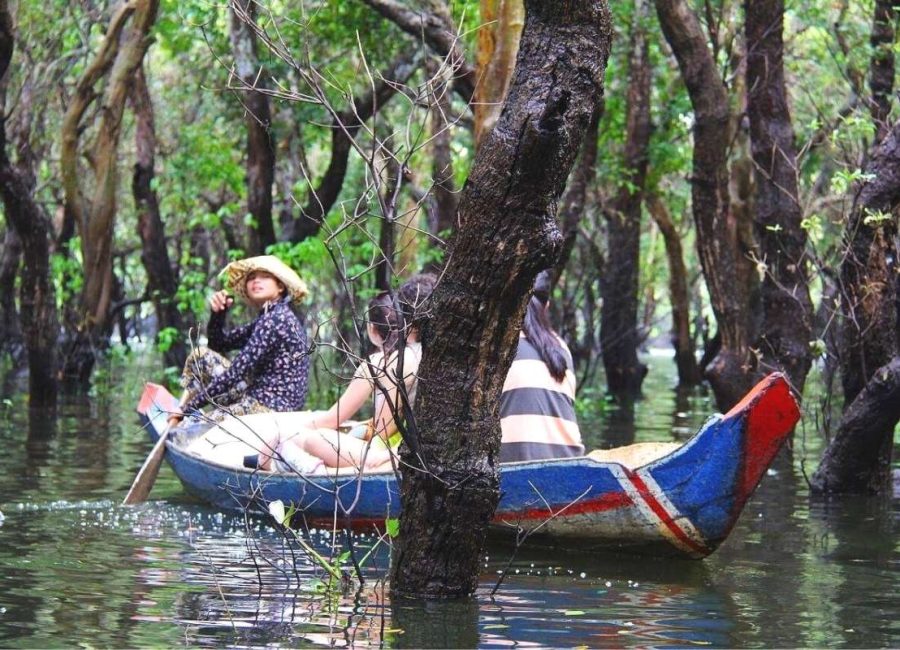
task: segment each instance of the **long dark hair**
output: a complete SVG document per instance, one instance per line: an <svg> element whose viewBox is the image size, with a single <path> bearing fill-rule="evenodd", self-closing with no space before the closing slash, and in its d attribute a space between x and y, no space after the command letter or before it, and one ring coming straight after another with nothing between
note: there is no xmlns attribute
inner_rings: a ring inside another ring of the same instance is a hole
<svg viewBox="0 0 900 650"><path fill-rule="evenodd" d="M367 310L367 319L384 341L382 348L385 354L388 355L397 349L400 338L400 318L394 306L394 299L392 293L388 291L383 291L370 300Z"/></svg>
<svg viewBox="0 0 900 650"><path fill-rule="evenodd" d="M542 271L535 280L533 295L527 306L522 329L527 340L536 350L552 376L558 382L562 382L565 377L567 366L567 360L565 352L550 323L546 307L549 303L551 286L550 281L550 274L546 271Z"/></svg>

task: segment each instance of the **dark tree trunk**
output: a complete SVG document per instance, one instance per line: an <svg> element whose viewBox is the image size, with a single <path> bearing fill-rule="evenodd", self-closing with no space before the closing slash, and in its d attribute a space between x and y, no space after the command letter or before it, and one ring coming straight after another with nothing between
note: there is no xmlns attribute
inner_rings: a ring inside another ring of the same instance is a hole
<svg viewBox="0 0 900 650"><path fill-rule="evenodd" d="M699 256L721 338L721 350L704 371L713 389L719 409L726 412L751 388L753 375L750 371L748 298L739 268L745 251L740 250L738 225L730 211L728 183L729 107L726 91L699 20L685 0L655 0L662 30L676 57L694 109L693 141L692 202Z"/></svg>
<svg viewBox="0 0 900 650"><path fill-rule="evenodd" d="M289 225L282 234L285 240L297 243L317 234L325 217L338 198L346 175L349 155L353 147L353 138L365 122L377 112L396 92L399 86L405 83L417 68L419 60L416 54L406 54L398 58L388 71L384 72L371 90L359 97L352 98L348 107L336 114L332 122L331 155L328 167L317 186L310 190L308 198L300 216Z"/></svg>
<svg viewBox="0 0 900 650"><path fill-rule="evenodd" d="M642 383L648 368L638 360L637 350L640 343L638 329L638 306L641 216L651 130L650 114L651 70L648 59L648 45L645 26L648 7L646 0L636 0L632 27L627 98L625 143L623 162L626 178L619 188L610 210L605 213L608 239L606 272L600 278L602 300L600 335L601 350L609 393L620 403L626 404L640 396Z"/></svg>
<svg viewBox="0 0 900 650"><path fill-rule="evenodd" d="M876 128L875 143L881 142L891 128L887 120L890 113L895 69L894 45L896 25L895 0L876 0L870 42L873 50L870 66L869 85L871 93L870 103L870 113Z"/></svg>
<svg viewBox="0 0 900 650"><path fill-rule="evenodd" d="M401 169L394 156L386 156L384 161L386 166L384 172L386 179L384 186L380 193L380 203L382 215L379 239L380 259L375 268L375 285L378 290L385 291L391 289L391 279L394 273L396 246L396 221L397 215L396 204L401 183Z"/></svg>
<svg viewBox="0 0 900 650"><path fill-rule="evenodd" d="M875 371L865 387L844 412L838 433L829 445L811 482L812 491L819 493L876 493L891 489L891 459L894 429L900 417L900 358L894 357L888 364Z"/></svg>
<svg viewBox="0 0 900 650"><path fill-rule="evenodd" d="M401 529L393 557L391 585L395 595L429 597L470 595L477 586L486 531L499 497L498 455L500 440L498 409L500 391L513 356L523 313L536 274L554 264L562 240L555 219L556 207L591 116L599 101L611 35L609 11L606 2L582 0L551 2L532 0L526 3L526 18L514 78L498 123L478 151L460 203L457 233L446 270L433 298L434 321L425 327L415 426L407 429L401 454L404 464Z"/></svg>
<svg viewBox="0 0 900 650"><path fill-rule="evenodd" d="M813 309L809 293L805 254L806 234L801 227L802 216L797 183L798 174L793 131L786 96L783 63L783 0L745 0L745 26L747 42L747 83L751 146L755 167L756 195L754 203L756 218L756 234L762 258L767 266L761 289L763 319L760 336L755 346L761 353L761 370L765 373L780 369L787 374L795 391L801 395L811 363L811 324Z"/></svg>
<svg viewBox="0 0 900 650"><path fill-rule="evenodd" d="M0 352L8 354L14 366L18 367L22 361L23 343L19 314L15 298L15 283L18 276L22 258L22 245L16 229L10 225L5 232L2 255L0 255ZM0 102L0 110L4 106Z"/></svg>
<svg viewBox="0 0 900 650"><path fill-rule="evenodd" d="M275 159L275 147L271 132L271 114L268 96L263 91L267 85L260 72L254 28L257 4L255 0L231 0L231 24L230 37L235 63L235 70L243 90L241 96L245 111L245 121L248 133L247 148L247 187L248 191L247 208L254 225L250 228L249 253L257 255L276 242L272 213L272 192L274 181Z"/></svg>
<svg viewBox="0 0 900 650"><path fill-rule="evenodd" d="M113 242L118 195L118 157L125 105L132 88L134 75L152 41L149 36L158 14L159 0L133 0L117 6L110 19L106 33L78 80L74 92L69 96L61 127L60 166L67 218L73 218L80 236L84 279L77 320L73 323L66 346L63 371L65 376L83 386L87 386L98 352L107 348L112 325L113 275ZM83 138L90 125L85 119L97 121L93 142L86 147ZM87 148L91 151L88 175L81 161ZM94 111L88 110L95 104L101 107ZM85 182L89 176L94 183Z"/></svg>
<svg viewBox="0 0 900 650"><path fill-rule="evenodd" d="M453 81L454 89L463 101L467 103L471 102L477 82L477 74L475 68L467 60L461 47L458 32L453 23L449 8L443 0L433 3L430 11L422 9L421 2L414 3L418 7L412 8L396 0L362 0L365 4L409 34L418 44L423 42L433 51L446 60Z"/></svg>
<svg viewBox="0 0 900 650"><path fill-rule="evenodd" d="M690 298L686 265L684 261L681 237L676 228L666 207L658 197L652 195L647 202L649 211L661 232L666 250L669 272L669 286L672 316L672 338L680 387L694 386L702 381L701 372L696 357L695 343L690 331Z"/></svg>
<svg viewBox="0 0 900 650"><path fill-rule="evenodd" d="M878 368L888 363L896 354L896 261L898 252L896 245L896 218L892 213L900 204L900 120L875 150L865 170L871 178L856 188L852 208L847 218L843 237L844 257L841 267L841 290L843 320L841 338L841 370L845 407L850 405Z"/></svg>
<svg viewBox="0 0 900 650"><path fill-rule="evenodd" d="M141 259L147 275L147 292L154 305L157 317L159 331L173 327L179 334L163 355L166 366L182 367L187 354L183 334L184 328L175 297L178 285L170 260L166 244L164 226L160 214L158 198L153 187L156 141L154 112L143 66L136 71L134 89L130 98L135 116L135 133L136 161L132 181L132 190L138 213L138 233L142 241Z"/></svg>
<svg viewBox="0 0 900 650"><path fill-rule="evenodd" d="M564 272L575 248L580 223L584 214L587 200L588 187L595 179L599 124L605 104L601 101L591 118L584 138L579 156L568 183L560 205L559 216L563 237L562 249L554 271L553 286L555 286Z"/></svg>
<svg viewBox="0 0 900 650"><path fill-rule="evenodd" d="M448 118L451 114L451 98L446 84L442 83L437 85L431 100L432 104L430 114L432 137L433 200L434 208L430 226L431 233L442 238L446 243L455 228L455 220L458 203L458 195L454 180L454 171L451 150L452 124ZM436 66L428 68L433 75L437 73Z"/></svg>
<svg viewBox="0 0 900 650"><path fill-rule="evenodd" d="M29 397L31 407L54 407L57 400L57 362L56 347L59 330L57 318L54 290L50 275L50 249L51 227L49 217L34 199L35 176L33 169L20 169L14 166L7 153L5 108L0 104L0 197L3 201L7 223L16 230L22 246L23 262L19 293L21 326L28 354L29 372ZM15 43L14 23L6 0L0 0L0 83L8 70Z"/></svg>

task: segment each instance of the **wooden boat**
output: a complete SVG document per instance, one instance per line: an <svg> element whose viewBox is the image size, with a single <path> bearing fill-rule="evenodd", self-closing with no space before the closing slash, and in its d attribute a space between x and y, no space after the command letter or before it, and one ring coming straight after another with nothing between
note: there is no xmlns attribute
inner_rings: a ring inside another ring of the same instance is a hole
<svg viewBox="0 0 900 650"><path fill-rule="evenodd" d="M493 522L494 528L534 530L554 544L585 549L608 548L653 555L672 554L701 559L716 549L726 538L753 491L799 418L799 408L784 378L775 373L762 381L727 414L713 416L691 439L659 459L613 462L584 457L504 464L501 468L501 496ZM250 507L259 509L276 500L295 505L311 525L376 526L401 514L397 477L391 472L369 473L348 472L347 468L326 476L265 472L207 459L191 451L189 436L173 434L167 444L167 460L188 492L218 508L233 510ZM158 436L177 400L162 387L148 383L138 408L152 436ZM622 449L640 457L642 445ZM615 456L617 449L602 453Z"/></svg>

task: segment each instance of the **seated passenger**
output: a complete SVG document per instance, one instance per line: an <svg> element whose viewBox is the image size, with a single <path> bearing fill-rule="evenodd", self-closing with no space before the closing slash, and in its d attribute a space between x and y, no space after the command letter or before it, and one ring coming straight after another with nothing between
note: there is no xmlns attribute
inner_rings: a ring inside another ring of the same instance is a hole
<svg viewBox="0 0 900 650"><path fill-rule="evenodd" d="M502 440L499 461L504 462L535 460L584 455L584 450L574 408L576 382L571 354L566 345L553 329L549 322L550 274L543 271L535 280L534 293L527 306L515 358L506 378L501 396L500 409Z"/></svg>
<svg viewBox="0 0 900 650"><path fill-rule="evenodd" d="M298 303L307 293L306 285L292 269L274 256L259 256L232 262L224 270L226 286L260 313L250 324L225 330L226 312L234 301L224 290L216 292L210 299L211 315L207 328L208 348L201 347L192 352L186 362L181 382L185 392L182 411L187 413L211 404L216 407L210 417L218 421L227 413L235 415L273 411L295 411L304 408L308 386L309 346L303 320L292 308L291 303ZM233 361L229 361L222 353L239 350ZM183 416L175 414L170 421L174 424Z"/></svg>
<svg viewBox="0 0 900 650"><path fill-rule="evenodd" d="M264 436L265 444L257 465L263 469L272 469L272 458L283 460L293 469L305 473L314 473L320 461L326 467L356 467L367 471L390 467L392 452L399 444L398 427L393 415L414 403L421 352L419 328L424 310L424 304L434 287L435 275L421 274L410 279L397 291L407 334L404 347L400 344L404 328L390 292L382 292L370 302L367 312L367 333L373 344L380 349L359 365L352 380L336 403L327 411L300 414L287 428L285 415L267 419L279 422L280 434ZM347 434L336 431L342 423L352 418L374 395L374 417L365 426L356 428ZM243 423L252 428L255 420L265 426L261 418L242 418ZM277 462L276 468L289 469Z"/></svg>

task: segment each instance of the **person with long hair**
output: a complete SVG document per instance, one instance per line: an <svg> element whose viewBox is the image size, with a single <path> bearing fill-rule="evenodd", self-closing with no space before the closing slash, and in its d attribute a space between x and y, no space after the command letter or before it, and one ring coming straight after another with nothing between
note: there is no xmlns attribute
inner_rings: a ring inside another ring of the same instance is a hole
<svg viewBox="0 0 900 650"><path fill-rule="evenodd" d="M508 462L579 456L585 452L574 409L576 382L571 354L566 345L553 329L549 319L550 287L550 274L544 271L536 278L533 295L527 306L514 360L507 375L501 395L500 410L502 438L499 462Z"/></svg>
<svg viewBox="0 0 900 650"><path fill-rule="evenodd" d="M403 413L404 405L411 406L415 399L418 369L422 353L419 338L419 329L425 310L425 302L434 288L435 276L421 273L403 284L397 294L398 312L392 292L382 292L370 301L367 311L367 333L377 351L361 362L348 386L335 404L329 410L299 414L281 414L269 419L269 430L275 421L277 431L263 437L263 450L256 458L246 457L245 463L261 468L313 473L328 468L352 466L362 470L373 470L389 466L392 456L391 450L399 445L398 425L394 415ZM337 430L341 425L355 416L368 401L374 397L374 417L346 433ZM250 429L265 421L251 416L242 420Z"/></svg>

